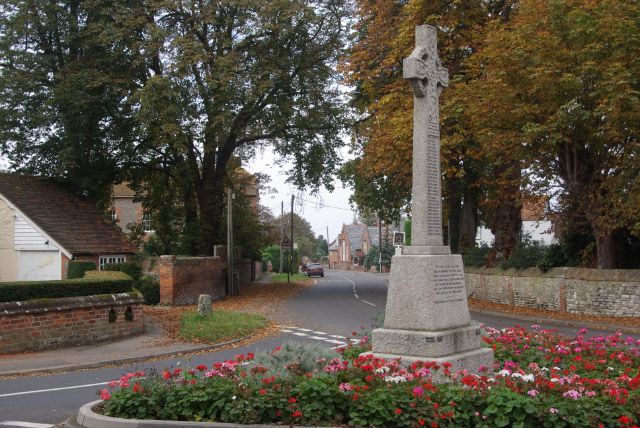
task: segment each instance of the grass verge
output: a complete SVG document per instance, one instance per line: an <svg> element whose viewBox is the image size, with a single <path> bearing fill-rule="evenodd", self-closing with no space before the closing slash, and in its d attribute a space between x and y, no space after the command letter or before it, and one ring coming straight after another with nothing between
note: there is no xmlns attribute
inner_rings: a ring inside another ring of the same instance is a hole
<svg viewBox="0 0 640 428"><path fill-rule="evenodd" d="M299 274L298 273L290 275L290 281L293 282L301 282L308 281L310 278L303 274ZM285 273L274 273L271 278L273 282L287 282L287 274Z"/></svg>
<svg viewBox="0 0 640 428"><path fill-rule="evenodd" d="M225 340L230 340L242 337L247 336L263 328L267 325L267 320L264 316L253 314L219 311L214 311L210 317L203 317L193 310L183 314L180 321L179 336L188 340L198 340L203 342L216 343Z"/></svg>

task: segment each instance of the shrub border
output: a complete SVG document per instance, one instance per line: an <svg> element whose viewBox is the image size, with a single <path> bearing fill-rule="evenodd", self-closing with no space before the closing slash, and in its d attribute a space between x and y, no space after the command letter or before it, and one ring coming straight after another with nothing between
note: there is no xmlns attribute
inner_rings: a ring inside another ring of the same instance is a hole
<svg viewBox="0 0 640 428"><path fill-rule="evenodd" d="M98 414L93 411L93 408L102 403L102 400L97 400L81 406L75 419L75 423L84 428L153 428L157 427L170 428L200 427L215 428L238 428L242 427L261 428L282 427L282 425L271 425L253 424L249 425L229 423L209 422L164 421L156 420L149 420L129 419L110 417ZM64 426L73 427L73 425L68 422L74 420L73 415ZM309 428L331 428L329 427L306 427ZM292 428L304 428L299 425Z"/></svg>

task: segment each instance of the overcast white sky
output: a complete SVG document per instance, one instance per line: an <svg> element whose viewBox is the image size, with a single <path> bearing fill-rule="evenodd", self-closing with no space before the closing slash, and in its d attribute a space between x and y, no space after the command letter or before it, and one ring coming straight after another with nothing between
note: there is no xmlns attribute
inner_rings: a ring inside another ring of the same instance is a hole
<svg viewBox="0 0 640 428"><path fill-rule="evenodd" d="M291 195L295 195L294 212L308 221L316 235L322 235L326 238L328 226L329 240L333 241L340 232L343 223L349 224L353 222L354 213L351 209L348 199L351 195L351 191L342 187L340 180L335 179L335 190L330 194L325 188L320 191L318 195L313 195L308 191L299 192L295 187L290 184L286 183L286 166L278 166L275 162L275 156L269 148L257 153L245 167L252 173L262 173L270 176L271 180L267 185L274 189L273 193L261 192L260 197L260 203L264 206L269 208L275 216L280 216L281 202L284 201L284 213L290 212L291 204Z"/></svg>

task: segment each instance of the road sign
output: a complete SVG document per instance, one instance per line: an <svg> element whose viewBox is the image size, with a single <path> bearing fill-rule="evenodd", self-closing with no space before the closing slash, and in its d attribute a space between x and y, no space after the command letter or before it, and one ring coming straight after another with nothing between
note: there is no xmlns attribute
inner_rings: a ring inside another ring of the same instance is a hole
<svg viewBox="0 0 640 428"><path fill-rule="evenodd" d="M403 232L394 232L393 239L393 245L396 246L403 246L404 244L405 233Z"/></svg>
<svg viewBox="0 0 640 428"><path fill-rule="evenodd" d="M289 238L285 236L282 240L280 245L283 251L287 252L291 252L292 246L291 242Z"/></svg>

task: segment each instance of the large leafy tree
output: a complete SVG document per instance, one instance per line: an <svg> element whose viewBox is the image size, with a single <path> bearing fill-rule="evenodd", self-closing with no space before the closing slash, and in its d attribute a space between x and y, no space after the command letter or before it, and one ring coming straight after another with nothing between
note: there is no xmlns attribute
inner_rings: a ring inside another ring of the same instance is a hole
<svg viewBox="0 0 640 428"><path fill-rule="evenodd" d="M504 153L516 153L515 158L527 160L526 173L533 180L523 183L530 188L554 194L566 232L574 236L585 232L595 235L598 267L615 268L621 257L620 250L631 233L638 233L639 216L636 192L640 183L640 167L637 161L640 150L638 139L640 120L640 81L639 40L640 6L635 2L572 0L542 1L522 0L509 25L493 28L482 50L474 57L472 66L474 78L464 89L465 107L474 114L472 129L478 139Z"/></svg>
<svg viewBox="0 0 640 428"><path fill-rule="evenodd" d="M12 55L3 65L3 81L18 83L5 85L12 91L3 102L3 144L15 167L25 166L37 173L54 173L77 177L81 188L109 184L124 170L146 205L165 229L182 234L182 251L192 254L212 254L214 244L223 242L224 189L233 187L234 157L249 157L255 148L272 143L276 153L292 161L291 181L300 186L317 187L323 184L330 188L332 167L338 163L336 148L342 144L340 133L343 124L341 95L334 68L342 51L347 10L344 0L208 1L186 0L141 0L137 2L89 0L59 3L14 0L2 10L3 39L0 48ZM62 88L72 87L61 95L41 80L64 81ZM63 35L67 44L55 45Z"/></svg>
<svg viewBox="0 0 640 428"><path fill-rule="evenodd" d="M426 23L437 26L439 30L439 55L451 76L451 88L442 94L442 146L445 181L443 188L446 199L445 214L450 220L448 229L454 251L474 244L479 202L483 196L478 185L479 178L488 169L476 142L466 126L469 117L453 100L452 90L466 79L466 59L476 51L481 41L486 24L495 19L502 21L508 20L513 1L492 2L471 0L452 2L437 2L411 1L407 2L358 0L358 18L354 47L342 66L355 89L352 103L360 118L355 132L356 151L360 156L343 167L342 176L354 190L353 200L363 210L375 212L387 221L399 218L403 211L410 211L412 122L412 94L409 86L402 78L402 61L414 48L414 27ZM515 195L505 192L512 200Z"/></svg>
<svg viewBox="0 0 640 428"><path fill-rule="evenodd" d="M132 119L131 105L126 101L144 78L146 69L132 57L133 52L104 39L104 34L115 28L118 12L117 4L110 1L78 0L64 1L4 1L0 7L0 147L2 154L7 155L12 169L34 174L64 177L78 192L103 203L107 203L111 184L119 178L119 170L135 129ZM121 43L129 43L129 36L122 33L120 39ZM130 25L139 27L139 22L133 21Z"/></svg>

